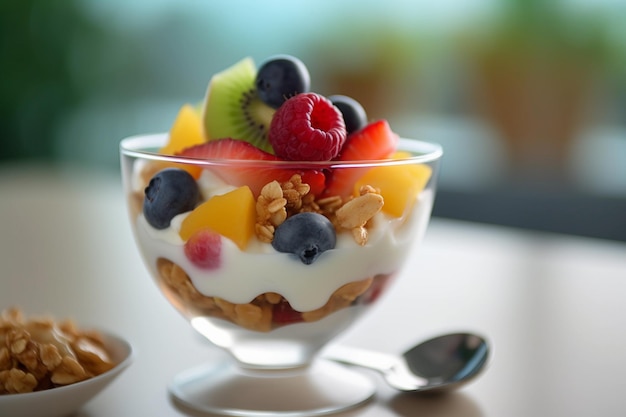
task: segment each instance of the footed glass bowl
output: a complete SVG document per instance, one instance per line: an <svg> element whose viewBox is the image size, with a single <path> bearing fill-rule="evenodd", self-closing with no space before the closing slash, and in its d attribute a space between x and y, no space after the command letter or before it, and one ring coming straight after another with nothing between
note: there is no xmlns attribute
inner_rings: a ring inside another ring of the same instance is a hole
<svg viewBox="0 0 626 417"><path fill-rule="evenodd" d="M321 348L370 309L387 289L421 239L429 220L435 192L438 165L442 152L438 145L403 138L394 158L380 161L310 162L215 159L162 155L157 152L167 141L167 134L130 137L121 142L121 166L132 229L143 259L161 292L198 332L233 356L231 363L209 363L181 373L170 383L170 392L178 402L198 410L229 415L318 415L346 409L368 400L374 393L374 383L361 374L315 357Z"/></svg>

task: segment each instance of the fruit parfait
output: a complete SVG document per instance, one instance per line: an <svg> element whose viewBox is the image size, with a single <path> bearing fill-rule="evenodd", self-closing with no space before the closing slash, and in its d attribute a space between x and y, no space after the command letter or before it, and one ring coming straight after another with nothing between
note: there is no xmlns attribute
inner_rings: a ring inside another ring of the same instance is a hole
<svg viewBox="0 0 626 417"><path fill-rule="evenodd" d="M235 364L247 369L306 368L325 344L352 323L378 299L401 268L427 226L434 197L437 166L442 150L434 144L399 138L386 120L369 120L363 107L353 98L340 95L325 96L311 90L309 71L301 61L291 56L271 57L258 67L248 57L212 77L204 101L199 105L183 105L168 134L128 137L121 144L123 177L135 239L150 272L171 304L189 320L194 328L236 358ZM354 389L337 405L323 402L308 411L344 408L371 395L372 387ZM197 408L224 413L225 407L214 406L208 393L199 407L183 392L186 380L173 385L176 397ZM275 413L275 407L257 404L247 407L232 405L237 414L252 407ZM270 402L271 393L262 396ZM328 381L329 390L337 389Z"/></svg>

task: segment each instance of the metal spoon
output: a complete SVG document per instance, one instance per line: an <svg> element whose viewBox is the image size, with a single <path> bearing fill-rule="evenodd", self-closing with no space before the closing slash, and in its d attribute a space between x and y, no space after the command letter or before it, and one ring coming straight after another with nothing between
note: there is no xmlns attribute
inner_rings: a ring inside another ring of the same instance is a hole
<svg viewBox="0 0 626 417"><path fill-rule="evenodd" d="M421 391L437 392L455 389L475 378L486 365L489 353L489 347L485 339L477 335L468 333L455 333L435 337L413 347L400 356L364 350L350 347L332 346L322 355L327 359L346 364L364 367L381 373L390 386L402 391L414 392Z"/></svg>

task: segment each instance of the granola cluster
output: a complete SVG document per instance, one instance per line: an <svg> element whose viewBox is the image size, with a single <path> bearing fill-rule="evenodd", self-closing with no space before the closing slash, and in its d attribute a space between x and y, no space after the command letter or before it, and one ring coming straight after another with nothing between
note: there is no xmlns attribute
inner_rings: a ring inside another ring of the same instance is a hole
<svg viewBox="0 0 626 417"><path fill-rule="evenodd" d="M368 238L367 226L376 213L380 211L385 202L379 191L370 186L361 187L359 196L350 198L345 201L339 196L333 196L318 198L309 193L311 187L302 181L301 175L296 174L288 181L281 184L277 181L272 181L263 187L256 203L257 221L255 227L255 231L259 240L268 243L272 242L275 230L282 223L291 215L302 212L316 212L329 218L337 230L350 230L355 241L360 245L366 245Z"/></svg>
<svg viewBox="0 0 626 417"><path fill-rule="evenodd" d="M18 308L10 308L0 314L0 394L24 393L43 390L75 383L106 372L115 365L107 351L101 336L98 332L81 330L70 320L55 322L52 318L46 317L26 319Z"/></svg>
<svg viewBox="0 0 626 417"><path fill-rule="evenodd" d="M175 305L181 305L191 313L195 315L205 315L227 320L247 329L257 331L266 332L283 323L275 317L275 311L289 302L279 294L271 292L261 294L249 303L239 304L231 303L218 297L205 296L196 290L185 271L178 265L164 258L159 258L157 262L158 271L166 294ZM312 322L317 321L334 312L349 306L370 288L374 279L368 278L363 280L352 282L342 286L334 292L325 305L315 310L304 312L294 312L297 316L297 321Z"/></svg>

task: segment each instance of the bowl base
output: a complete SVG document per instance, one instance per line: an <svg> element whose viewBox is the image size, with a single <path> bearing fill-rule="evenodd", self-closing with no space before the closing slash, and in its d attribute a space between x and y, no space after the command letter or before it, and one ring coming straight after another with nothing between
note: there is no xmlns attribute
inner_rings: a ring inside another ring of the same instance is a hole
<svg viewBox="0 0 626 417"><path fill-rule="evenodd" d="M369 400L376 391L374 381L364 375L338 364L318 358L311 366L296 369L280 370L255 370L245 369L230 361L203 365L177 374L169 386L169 390L174 400L185 406L199 411L232 416L306 416L325 415L355 407Z"/></svg>

